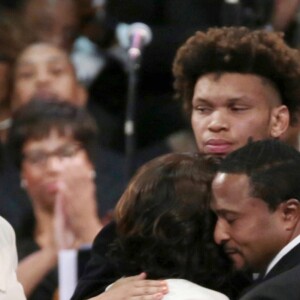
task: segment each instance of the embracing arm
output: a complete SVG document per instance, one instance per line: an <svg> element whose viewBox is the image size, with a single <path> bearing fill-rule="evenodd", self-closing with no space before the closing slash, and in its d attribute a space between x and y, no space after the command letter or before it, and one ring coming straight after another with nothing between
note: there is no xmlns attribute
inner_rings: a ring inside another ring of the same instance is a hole
<svg viewBox="0 0 300 300"><path fill-rule="evenodd" d="M141 299L146 300L159 300L163 298L164 294L166 294L168 290L167 285L165 281L157 280L146 280L146 273L142 273L138 275L120 279L113 284L108 290L103 293L87 300L108 300L112 299L117 300L137 300Z"/></svg>
<svg viewBox="0 0 300 300"><path fill-rule="evenodd" d="M165 281L145 280L146 274L142 272L140 275L119 279L122 274L122 266L113 264L106 255L109 247L108 245L113 241L116 235L115 223L111 222L101 230L94 241L91 258L82 277L80 278L74 294L71 300L82 300L86 299L95 300L117 299L135 300L144 299L142 300L162 299L162 296L167 290ZM114 281L115 283L105 292L106 287L113 283Z"/></svg>

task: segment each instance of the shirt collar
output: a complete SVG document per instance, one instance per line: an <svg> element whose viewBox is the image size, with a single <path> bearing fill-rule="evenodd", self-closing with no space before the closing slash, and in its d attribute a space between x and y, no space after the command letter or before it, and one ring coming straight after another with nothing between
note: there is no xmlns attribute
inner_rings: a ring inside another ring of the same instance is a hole
<svg viewBox="0 0 300 300"><path fill-rule="evenodd" d="M278 254L274 257L270 263L267 268L264 276L266 276L271 270L279 261L282 257L283 257L295 247L299 244L300 244L300 235L299 235L291 241L284 247L282 248Z"/></svg>

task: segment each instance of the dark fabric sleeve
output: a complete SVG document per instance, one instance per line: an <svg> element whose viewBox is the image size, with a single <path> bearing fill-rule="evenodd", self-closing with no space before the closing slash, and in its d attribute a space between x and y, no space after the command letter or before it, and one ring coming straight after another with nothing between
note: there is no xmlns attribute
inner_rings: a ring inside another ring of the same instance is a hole
<svg viewBox="0 0 300 300"><path fill-rule="evenodd" d="M109 244L113 241L116 235L115 223L112 222L103 228L96 237L93 244L92 252L91 257L87 265L83 274L79 279L78 284L74 293L71 300L76 300L87 299L94 296L98 295L104 291L107 286L116 280L120 278L121 274L119 268L107 257L107 253L109 248Z"/></svg>

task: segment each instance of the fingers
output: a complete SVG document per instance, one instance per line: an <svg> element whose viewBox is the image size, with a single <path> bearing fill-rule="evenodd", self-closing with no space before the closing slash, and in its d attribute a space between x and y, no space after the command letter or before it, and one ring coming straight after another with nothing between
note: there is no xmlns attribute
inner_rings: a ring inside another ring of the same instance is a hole
<svg viewBox="0 0 300 300"><path fill-rule="evenodd" d="M55 240L57 244L58 249L64 248L64 238L63 233L65 229L66 223L64 211L62 198L59 196L56 197L54 212L54 230Z"/></svg>
<svg viewBox="0 0 300 300"><path fill-rule="evenodd" d="M123 283L135 281L140 280L144 280L146 277L147 276L145 272L143 272L139 274L138 275L126 277L120 278L120 279L116 281L114 285L121 283Z"/></svg>
<svg viewBox="0 0 300 300"><path fill-rule="evenodd" d="M56 198L55 204L54 217L54 236L56 244L57 249L59 250L72 248L75 242L75 236L70 227L68 224L67 216L65 210L64 199L61 194L58 194Z"/></svg>
<svg viewBox="0 0 300 300"><path fill-rule="evenodd" d="M162 280L146 280L146 273L143 272L138 275L120 279L111 286L111 290L119 290L130 291L130 299L142 300L161 299L168 291L167 283Z"/></svg>
<svg viewBox="0 0 300 300"><path fill-rule="evenodd" d="M144 282L137 282L132 290L133 297L134 296L145 296L143 297L149 296L153 296L159 294L165 295L168 291L168 288L166 282L162 281L146 280L142 281ZM144 299L153 299L149 297L147 298ZM140 298L143 299L145 298Z"/></svg>

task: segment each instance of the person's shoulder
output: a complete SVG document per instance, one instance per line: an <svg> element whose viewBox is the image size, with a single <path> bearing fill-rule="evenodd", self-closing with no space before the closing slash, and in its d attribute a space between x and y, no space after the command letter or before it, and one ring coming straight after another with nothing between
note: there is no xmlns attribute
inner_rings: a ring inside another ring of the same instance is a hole
<svg viewBox="0 0 300 300"><path fill-rule="evenodd" d="M116 238L116 225L114 221L111 221L111 222L104 226L97 235L94 240L93 245L93 250L97 252L98 249L98 252L100 248L107 249L109 244Z"/></svg>
<svg viewBox="0 0 300 300"><path fill-rule="evenodd" d="M299 283L300 273L300 262L295 267L262 282L251 289L245 294L239 300L266 299L279 300L283 299L296 300L300 299L300 287Z"/></svg>
<svg viewBox="0 0 300 300"><path fill-rule="evenodd" d="M15 239L15 233L12 227L9 222L4 219L4 218L0 216L0 240L3 244L3 242L11 244L13 244Z"/></svg>
<svg viewBox="0 0 300 300"><path fill-rule="evenodd" d="M216 291L212 290L196 284L190 281L183 279L166 279L169 289L169 293L162 299L167 300L172 299L178 299L182 300L186 299L193 300L229 300L229 298L225 295Z"/></svg>

